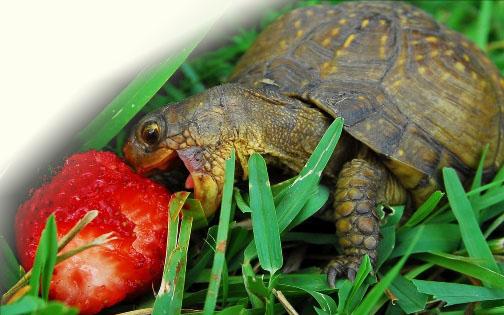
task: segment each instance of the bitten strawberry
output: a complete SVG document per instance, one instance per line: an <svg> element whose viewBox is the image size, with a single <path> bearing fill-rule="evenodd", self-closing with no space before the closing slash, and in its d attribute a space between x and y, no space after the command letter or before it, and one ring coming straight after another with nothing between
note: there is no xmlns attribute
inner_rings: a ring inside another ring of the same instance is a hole
<svg viewBox="0 0 504 315"><path fill-rule="evenodd" d="M58 229L58 238L62 237L87 212L95 209L99 211L98 217L79 233L74 240L65 247L63 252L84 244L105 233L112 232L117 239L104 245L89 249L57 265L51 282L50 297L79 308L82 314L93 314L122 300L150 289L153 283L159 280L162 272L166 243L169 194L162 186L135 173L114 154L107 152L90 151L85 153L75 154L66 160L61 170L46 184L36 190L30 199L19 207L16 219L16 230L17 248L22 265L27 269L31 268L41 232L49 215L54 212Z"/></svg>

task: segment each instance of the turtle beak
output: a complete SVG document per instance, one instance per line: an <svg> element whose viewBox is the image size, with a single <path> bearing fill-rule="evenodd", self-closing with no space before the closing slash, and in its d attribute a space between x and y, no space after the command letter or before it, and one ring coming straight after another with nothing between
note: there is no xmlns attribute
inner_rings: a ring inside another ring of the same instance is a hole
<svg viewBox="0 0 504 315"><path fill-rule="evenodd" d="M141 174L145 174L152 170L156 169L165 170L177 156L176 151L166 148L160 148L153 152L146 153L142 150L138 149L133 142L134 141L129 140L123 148L123 150L126 160L134 167L137 172Z"/></svg>
<svg viewBox="0 0 504 315"><path fill-rule="evenodd" d="M126 160L134 167L137 172L144 175L153 170L168 170L179 157L183 162L190 174L186 182L186 189L194 189L194 197L200 201L207 217L213 215L219 206L222 187L214 178L210 172L206 171L202 163L201 149L195 147L182 150L174 150L166 148L160 148L152 152L144 152L144 150L136 147L133 141L129 140L123 148Z"/></svg>
<svg viewBox="0 0 504 315"><path fill-rule="evenodd" d="M200 201L206 216L209 217L213 215L216 211L218 207L220 201L219 194L219 187L217 183L212 176L206 174L196 173L191 172L192 179L194 183L194 194L196 199Z"/></svg>
<svg viewBox="0 0 504 315"><path fill-rule="evenodd" d="M216 211L220 203L222 189L223 184L217 181L213 175L208 171L206 171L203 165L204 158L202 156L200 147L191 147L183 150L178 150L177 153L187 169L190 173L190 180L186 181L186 187L188 182L191 182L191 186L186 188L194 188L194 194L196 199L200 200L201 203L207 217L212 216Z"/></svg>

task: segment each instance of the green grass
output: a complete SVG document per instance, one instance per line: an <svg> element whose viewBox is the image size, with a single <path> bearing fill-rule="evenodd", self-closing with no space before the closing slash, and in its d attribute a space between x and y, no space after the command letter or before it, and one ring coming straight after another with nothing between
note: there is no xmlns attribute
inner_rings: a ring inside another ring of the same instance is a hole
<svg viewBox="0 0 504 315"><path fill-rule="evenodd" d="M436 192L408 219L402 206L384 211L377 268L373 272L367 259L360 269L353 284L347 280L338 280L334 289L328 286L321 269L336 251L333 226L311 218L327 201L332 187L321 186L318 174L325 166L341 134L342 120L336 120L326 134L305 167L297 177L282 183L270 185L268 172L261 157L254 154L249 161L250 177L248 190L233 189L230 178L234 172L234 158L226 162L226 186L220 215L209 223L201 218L201 208L189 199L190 211L180 218L179 212L188 194L183 194L170 207L170 230L163 283L156 298L149 294L129 309L152 309L155 314L193 313L200 314L285 314L294 310L300 314L389 314L419 313L461 314L471 309L477 314L504 314L504 241L502 224L504 220L504 169L500 171L491 182L482 186L480 169L466 192L454 171L448 168L442 171L447 194ZM102 148L122 154L120 149L128 132L127 123L137 115L142 115L165 104L181 100L212 86L225 82L238 58L245 52L260 31L277 16L295 6L291 4L280 11L267 10L257 27L238 31L223 47L184 62L197 41L178 55L167 60L159 69L141 75L102 112L79 136L84 148ZM465 34L486 52L504 74L504 1L411 1L416 5L431 13L437 20ZM37 309L40 314L70 314L75 311L54 302L46 302L32 292L17 303L2 307L2 314L25 314ZM0 266L7 266L0 274L0 289L5 291L23 276L7 244L0 237ZM56 258L54 238L51 242L42 245L40 271L50 271ZM43 272L41 277L33 278L32 285L37 286L41 278L42 296L46 297L49 276ZM301 248L306 248L301 266L295 252ZM179 78L162 85L178 67ZM46 234L50 235L55 227L50 222ZM303 1L296 5L307 5L319 1ZM208 227L194 232L195 226L202 227ZM190 243L190 238L204 240ZM113 124L105 123L113 117Z"/></svg>

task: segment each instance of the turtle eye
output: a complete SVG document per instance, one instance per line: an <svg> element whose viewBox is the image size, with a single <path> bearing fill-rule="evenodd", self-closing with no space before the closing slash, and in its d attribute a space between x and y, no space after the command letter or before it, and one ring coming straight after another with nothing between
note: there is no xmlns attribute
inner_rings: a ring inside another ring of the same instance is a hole
<svg viewBox="0 0 504 315"><path fill-rule="evenodd" d="M143 127L141 133L142 140L146 143L150 145L156 144L159 140L160 134L160 127L158 123L154 122L147 122Z"/></svg>

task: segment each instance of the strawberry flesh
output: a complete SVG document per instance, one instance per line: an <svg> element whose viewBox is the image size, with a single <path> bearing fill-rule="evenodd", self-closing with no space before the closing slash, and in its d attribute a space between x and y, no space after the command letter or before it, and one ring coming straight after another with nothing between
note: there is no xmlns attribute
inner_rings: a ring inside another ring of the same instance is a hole
<svg viewBox="0 0 504 315"><path fill-rule="evenodd" d="M164 187L135 173L120 159L112 153L106 152L89 151L85 153L75 154L66 160L61 170L54 176L50 182L35 190L31 198L21 205L16 216L16 241L20 260L25 270L31 268L40 236L46 220L51 213L55 214L59 238L66 234L87 211L96 210L100 211L98 217L79 233L63 250L64 252L80 246L105 233L112 232L117 239L104 245L89 249L57 265L51 282L50 297L79 308L82 314L94 314L123 300L151 289L153 283L158 282L162 273L166 245L167 225L167 208L170 196Z"/></svg>

